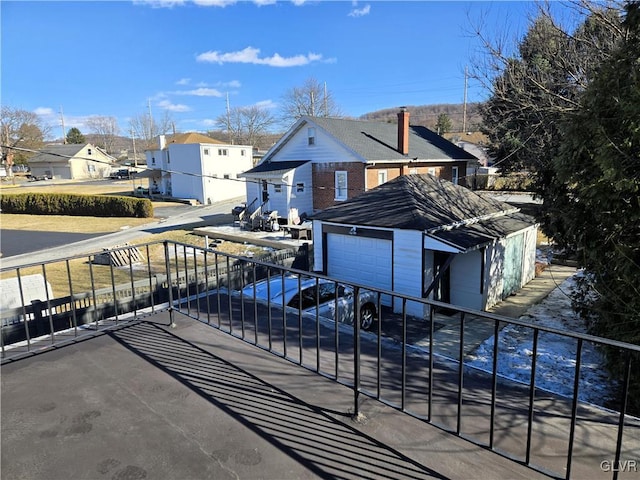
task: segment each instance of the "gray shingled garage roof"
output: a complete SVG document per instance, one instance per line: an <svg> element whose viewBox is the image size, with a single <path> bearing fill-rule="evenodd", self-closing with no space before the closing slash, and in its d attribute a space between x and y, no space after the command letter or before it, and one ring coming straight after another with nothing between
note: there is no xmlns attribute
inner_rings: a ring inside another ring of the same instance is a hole
<svg viewBox="0 0 640 480"><path fill-rule="evenodd" d="M465 188L427 174L401 176L340 204L314 214L311 219L342 224L422 231L439 240L463 250L487 243L495 239L525 228L535 223L531 217L519 213L517 209L506 203L485 198Z"/></svg>

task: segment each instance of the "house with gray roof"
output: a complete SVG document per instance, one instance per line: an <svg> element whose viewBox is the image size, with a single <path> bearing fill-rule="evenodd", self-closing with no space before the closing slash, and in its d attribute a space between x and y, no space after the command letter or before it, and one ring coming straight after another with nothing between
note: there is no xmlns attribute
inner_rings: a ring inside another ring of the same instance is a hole
<svg viewBox="0 0 640 480"><path fill-rule="evenodd" d="M102 178L106 177L115 165L116 159L101 149L89 143L81 144L48 145L44 147L28 161L32 176L60 179L79 179Z"/></svg>
<svg viewBox="0 0 640 480"><path fill-rule="evenodd" d="M482 197L466 188L427 174L398 177L351 199L313 215L314 269L332 277L421 298L426 298L478 310L485 310L518 290L535 276L537 225L533 219L506 203ZM423 305L415 302L407 307L409 313L422 317ZM402 305L394 305L395 310L401 309Z"/></svg>
<svg viewBox="0 0 640 480"><path fill-rule="evenodd" d="M399 176L426 173L458 183L464 181L467 162L476 160L473 155L426 128L421 126L411 126L409 122L410 113L403 108L398 114L398 124L320 117L302 116L264 156L259 164L241 175L247 182L247 200L252 210L277 211L279 216L287 217L292 209L301 214L310 214L350 199Z"/></svg>

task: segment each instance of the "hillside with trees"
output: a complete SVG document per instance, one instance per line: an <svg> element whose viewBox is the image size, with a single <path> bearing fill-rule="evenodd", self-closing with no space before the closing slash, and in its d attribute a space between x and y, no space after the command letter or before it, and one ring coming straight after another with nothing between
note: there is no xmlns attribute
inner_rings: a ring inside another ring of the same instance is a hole
<svg viewBox="0 0 640 480"><path fill-rule="evenodd" d="M464 104L408 105L406 107L410 114L410 124L424 126L437 132L439 124L447 128L441 128L440 133L458 132L467 131L479 131L482 124L481 109L481 103L468 103L466 107L466 123L465 121ZM360 117L361 120L393 123L397 122L398 107L375 111L365 114ZM463 128L463 123L465 123L466 128Z"/></svg>

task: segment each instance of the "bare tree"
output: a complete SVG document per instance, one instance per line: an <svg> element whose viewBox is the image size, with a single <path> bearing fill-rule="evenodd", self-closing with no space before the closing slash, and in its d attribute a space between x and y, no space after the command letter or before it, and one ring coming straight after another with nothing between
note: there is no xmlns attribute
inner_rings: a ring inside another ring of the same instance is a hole
<svg viewBox="0 0 640 480"><path fill-rule="evenodd" d="M171 131L174 124L173 120L166 110L163 115L159 120L155 118L149 113L142 113L132 117L129 123L130 129L135 136L137 138L141 140L143 149L149 149L154 147L155 145L154 139L159 135L164 135Z"/></svg>
<svg viewBox="0 0 640 480"><path fill-rule="evenodd" d="M30 150L39 150L44 144L44 139L49 133L51 128L45 125L37 114L32 112L7 106L2 106L1 110L0 127L1 131L0 136L2 143L2 162L9 166L15 163L25 163L32 154L26 151L16 150L15 148Z"/></svg>
<svg viewBox="0 0 640 480"><path fill-rule="evenodd" d="M92 133L99 135L102 139L104 148L107 153L114 153L114 146L116 139L120 132L119 126L115 117L107 116L93 116L86 120L86 126L90 129Z"/></svg>
<svg viewBox="0 0 640 480"><path fill-rule="evenodd" d="M276 120L267 109L257 106L251 106L247 107L236 107L231 109L226 113L220 116L216 119L216 123L219 128L227 132L228 136L228 141L232 144L244 144L254 146L258 143L261 138L268 133L270 127L276 123Z"/></svg>
<svg viewBox="0 0 640 480"><path fill-rule="evenodd" d="M290 123L296 120L302 116L337 117L342 115L341 111L334 101L333 96L327 89L325 84L318 81L311 77L306 80L302 86L292 88L283 94L281 113L283 122Z"/></svg>

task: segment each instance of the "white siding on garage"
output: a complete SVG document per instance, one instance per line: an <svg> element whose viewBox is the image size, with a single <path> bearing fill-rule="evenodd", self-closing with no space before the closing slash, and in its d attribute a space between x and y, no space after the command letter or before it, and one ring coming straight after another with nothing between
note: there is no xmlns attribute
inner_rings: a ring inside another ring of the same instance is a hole
<svg viewBox="0 0 640 480"><path fill-rule="evenodd" d="M394 230L393 252L394 264L393 270L394 278L393 283L395 291L404 294L417 297L422 297L422 287L421 283L423 262L422 255L422 247L423 235L421 231L407 230ZM424 304L413 302L407 302L406 308L408 315L414 316L422 318L424 314ZM397 313L402 311L402 301L397 298L394 305L394 309Z"/></svg>
<svg viewBox="0 0 640 480"><path fill-rule="evenodd" d="M452 304L459 306L480 310L483 308L483 288L481 288L483 260L483 250L475 250L464 254L457 254L450 266L450 299Z"/></svg>
<svg viewBox="0 0 640 480"><path fill-rule="evenodd" d="M363 237L355 235L347 235L332 233L327 233L327 275L340 279L383 289L391 290L393 286L392 267L392 241L383 239Z"/></svg>

